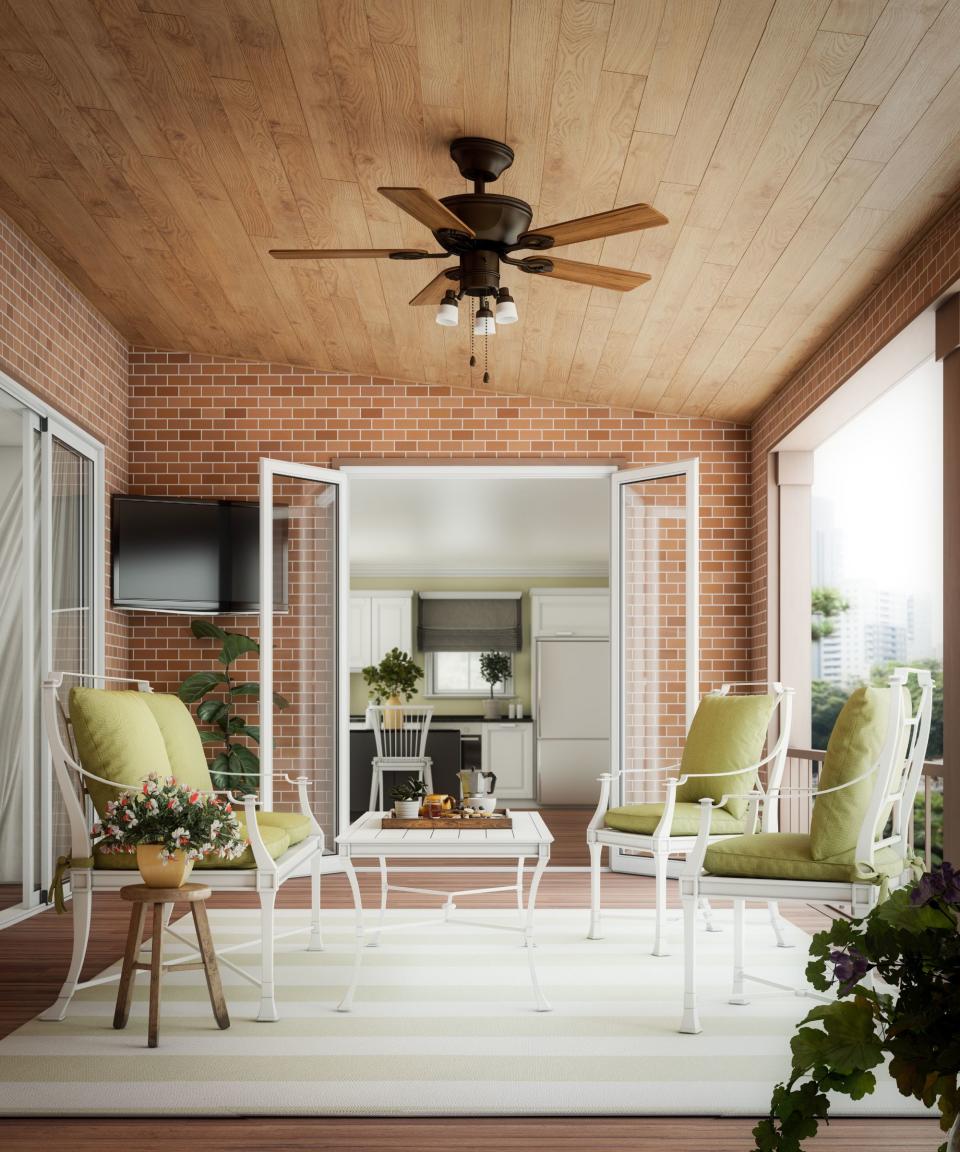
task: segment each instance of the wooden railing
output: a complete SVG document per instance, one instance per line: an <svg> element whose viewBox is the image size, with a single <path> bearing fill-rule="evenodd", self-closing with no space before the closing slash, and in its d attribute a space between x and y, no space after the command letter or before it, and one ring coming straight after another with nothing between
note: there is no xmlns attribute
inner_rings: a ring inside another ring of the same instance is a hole
<svg viewBox="0 0 960 1152"><path fill-rule="evenodd" d="M930 869L934 859L934 796L943 792L943 761L925 761L921 790L917 796L922 798L923 853L926 870ZM784 774L784 786L814 787L825 752L820 750L789 748ZM814 797L810 795L784 797L781 801L780 826L784 831L808 831ZM918 821L916 808L910 831L910 846L914 846ZM938 846L942 858L942 828Z"/></svg>

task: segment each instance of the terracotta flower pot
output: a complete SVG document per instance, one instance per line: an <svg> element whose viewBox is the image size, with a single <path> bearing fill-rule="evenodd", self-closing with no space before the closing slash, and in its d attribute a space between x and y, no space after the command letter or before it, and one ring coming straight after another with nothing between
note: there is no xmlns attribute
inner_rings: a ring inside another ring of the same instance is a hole
<svg viewBox="0 0 960 1152"><path fill-rule="evenodd" d="M162 844L139 844L136 849L137 865L144 883L149 887L164 888L179 888L186 882L193 868L194 860L188 858L183 851L177 849L172 859L166 860L161 856Z"/></svg>

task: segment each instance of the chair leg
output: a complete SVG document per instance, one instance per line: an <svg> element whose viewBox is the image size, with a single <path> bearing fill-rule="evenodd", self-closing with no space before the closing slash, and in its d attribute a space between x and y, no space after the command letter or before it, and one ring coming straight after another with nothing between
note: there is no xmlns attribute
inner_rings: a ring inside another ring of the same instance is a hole
<svg viewBox="0 0 960 1152"><path fill-rule="evenodd" d="M429 764L425 764L423 770L423 779L427 788L428 794L432 794L434 791L432 773L432 766Z"/></svg>
<svg viewBox="0 0 960 1152"><path fill-rule="evenodd" d="M786 940L783 933L783 922L780 916L778 902L774 901L768 901L768 910L772 927L776 938L777 947L782 948L792 948L794 945Z"/></svg>
<svg viewBox="0 0 960 1152"><path fill-rule="evenodd" d="M66 978L55 1003L40 1015L40 1019L47 1021L60 1021L64 1019L68 1008L80 979L89 937L92 911L92 878L89 871L85 873L79 871L72 874L72 928L73 934L71 963Z"/></svg>
<svg viewBox="0 0 960 1152"><path fill-rule="evenodd" d="M722 930L719 926L714 923L712 916L712 909L709 902L706 898L701 897L699 903L700 910L704 918L706 929L709 932L721 932Z"/></svg>
<svg viewBox="0 0 960 1152"><path fill-rule="evenodd" d="M261 999L257 1019L261 1022L272 1022L279 1019L275 1001L274 982L274 917L276 890L271 888L260 891L261 917Z"/></svg>
<svg viewBox="0 0 960 1152"><path fill-rule="evenodd" d="M311 861L311 927L307 951L324 951L321 929L321 898L322 852L316 852Z"/></svg>
<svg viewBox="0 0 960 1152"><path fill-rule="evenodd" d="M591 912L588 938L594 940L602 938L601 920L601 867L602 843L589 843L591 878L590 888L591 892Z"/></svg>
<svg viewBox="0 0 960 1152"><path fill-rule="evenodd" d="M734 965L732 993L729 1003L737 1005L744 1005L750 1002L744 995L744 921L745 899L734 899L733 905L734 915Z"/></svg>
<svg viewBox="0 0 960 1152"><path fill-rule="evenodd" d="M664 923L666 915L666 905L668 852L657 847L654 851L655 879L655 931L652 952L653 956L663 956L667 955L664 943Z"/></svg>
<svg viewBox="0 0 960 1152"><path fill-rule="evenodd" d="M377 767L373 767L372 771L369 807L368 811L378 811L377 801L378 795L378 782L382 782L382 775Z"/></svg>
<svg viewBox="0 0 960 1152"><path fill-rule="evenodd" d="M683 896L684 948L684 988L682 1017L679 1032L698 1035L702 1030L697 1009L696 990L696 961L697 933L696 929L697 899L695 895Z"/></svg>

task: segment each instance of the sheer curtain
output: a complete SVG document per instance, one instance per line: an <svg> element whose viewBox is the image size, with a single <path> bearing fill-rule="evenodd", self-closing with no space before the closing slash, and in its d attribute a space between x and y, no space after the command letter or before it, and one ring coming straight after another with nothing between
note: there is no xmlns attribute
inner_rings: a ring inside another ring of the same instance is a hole
<svg viewBox="0 0 960 1152"><path fill-rule="evenodd" d="M23 620L22 603L24 562L23 545L23 453L21 445L22 423L19 414L0 410L0 432L5 443L0 444L0 655L0 824L0 883L5 889L0 895L0 907L20 903L23 862L23 782L22 763L23 703L22 687L23 669ZM6 886L18 886L16 891L6 891ZM16 443L9 442L15 435Z"/></svg>

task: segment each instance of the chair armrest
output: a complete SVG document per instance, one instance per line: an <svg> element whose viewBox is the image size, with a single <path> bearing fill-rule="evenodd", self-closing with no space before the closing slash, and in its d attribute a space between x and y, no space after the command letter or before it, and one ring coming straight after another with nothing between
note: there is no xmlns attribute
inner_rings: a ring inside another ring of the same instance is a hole
<svg viewBox="0 0 960 1152"><path fill-rule="evenodd" d="M320 840L320 851L324 850L324 833L312 810L309 800L307 788L309 783L309 777L302 775L295 777L285 775L286 782L292 785L296 785L298 789L298 796L302 814L310 820L312 834L318 836Z"/></svg>
<svg viewBox="0 0 960 1152"><path fill-rule="evenodd" d="M803 794L817 796L838 792L851 787L869 778L875 774L879 765L875 765L871 769L857 777L838 785L824 789L809 787L779 787L771 790L767 795L771 798L784 794Z"/></svg>
<svg viewBox="0 0 960 1152"><path fill-rule="evenodd" d="M588 824L587 831L587 843L594 841L596 831L603 827L605 814L610 806L612 785L618 774L604 773L598 778L601 784L600 794L598 800L597 806Z"/></svg>
<svg viewBox="0 0 960 1152"><path fill-rule="evenodd" d="M277 866L266 847L256 817L259 800L255 795L247 794L242 799L245 826L250 845L258 871L277 875Z"/></svg>

